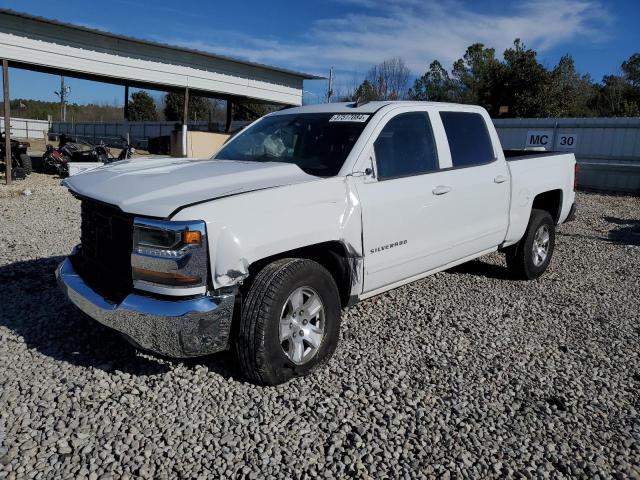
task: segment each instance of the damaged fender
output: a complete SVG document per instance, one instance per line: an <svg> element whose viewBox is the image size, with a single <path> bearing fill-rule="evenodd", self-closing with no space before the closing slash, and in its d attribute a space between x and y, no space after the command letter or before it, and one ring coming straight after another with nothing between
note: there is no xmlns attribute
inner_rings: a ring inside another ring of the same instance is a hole
<svg viewBox="0 0 640 480"><path fill-rule="evenodd" d="M361 206L350 177L334 177L298 184L294 184L221 198L185 208L174 215L173 220L200 219L206 222L209 247L211 282L214 289L232 287L240 284L248 277L250 265L257 261L293 250L328 242L339 242L345 247L351 282L350 297L357 296L362 292L363 263Z"/></svg>

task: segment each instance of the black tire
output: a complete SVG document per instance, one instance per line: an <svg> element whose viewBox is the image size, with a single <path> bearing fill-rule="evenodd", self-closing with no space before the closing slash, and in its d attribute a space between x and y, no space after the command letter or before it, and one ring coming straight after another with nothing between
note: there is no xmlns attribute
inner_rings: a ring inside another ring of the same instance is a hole
<svg viewBox="0 0 640 480"><path fill-rule="evenodd" d="M20 163L25 172L26 176L27 175L31 174L33 170L32 167L32 161L30 156L26 154L20 154Z"/></svg>
<svg viewBox="0 0 640 480"><path fill-rule="evenodd" d="M523 237L518 243L510 247L506 251L507 268L515 278L525 280L532 280L537 278L543 274L547 269L549 265L554 251L555 241L555 224L550 214L546 211L533 209L530 218L527 228ZM536 234L541 227L547 226L549 238L546 257L539 265L534 264L533 251L533 246Z"/></svg>
<svg viewBox="0 0 640 480"><path fill-rule="evenodd" d="M235 344L235 349L242 371L249 380L261 385L277 385L295 377L306 375L329 359L337 347L340 325L341 307L338 289L332 276L326 269L316 262L305 259L280 259L266 266L257 274L249 286L246 296L243 302ZM280 340L280 317L286 301L293 291L301 287L312 288L321 298L325 311L324 335L315 356L302 365L294 364L284 352Z"/></svg>

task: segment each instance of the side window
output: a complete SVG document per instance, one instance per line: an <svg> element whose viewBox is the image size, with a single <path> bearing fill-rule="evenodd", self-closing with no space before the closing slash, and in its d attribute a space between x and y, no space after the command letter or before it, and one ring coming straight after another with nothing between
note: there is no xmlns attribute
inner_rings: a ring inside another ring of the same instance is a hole
<svg viewBox="0 0 640 480"><path fill-rule="evenodd" d="M421 112L399 114L389 121L383 129L374 143L378 180L415 175L437 170L439 167L436 147L430 122L427 113Z"/></svg>
<svg viewBox="0 0 640 480"><path fill-rule="evenodd" d="M489 163L495 159L494 153L490 137L484 119L480 114L464 112L441 112L440 114L447 137L451 153L453 167L463 167Z"/></svg>

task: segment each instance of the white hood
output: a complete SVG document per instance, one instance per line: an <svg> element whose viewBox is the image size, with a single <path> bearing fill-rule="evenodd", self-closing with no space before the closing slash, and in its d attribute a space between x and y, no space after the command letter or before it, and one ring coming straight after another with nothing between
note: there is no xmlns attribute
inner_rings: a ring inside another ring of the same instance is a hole
<svg viewBox="0 0 640 480"><path fill-rule="evenodd" d="M64 180L63 184L77 194L117 206L125 212L141 215L165 218L180 207L225 196L267 188L316 180L319 178L306 174L294 164L267 162L253 162L222 160L199 160L183 158L163 158L161 159L134 159L117 162L84 172Z"/></svg>

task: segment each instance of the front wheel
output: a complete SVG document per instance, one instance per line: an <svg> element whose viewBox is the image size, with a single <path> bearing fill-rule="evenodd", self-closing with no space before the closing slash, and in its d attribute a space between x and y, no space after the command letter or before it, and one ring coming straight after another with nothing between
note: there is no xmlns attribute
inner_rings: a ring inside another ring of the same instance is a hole
<svg viewBox="0 0 640 480"><path fill-rule="evenodd" d="M293 377L305 375L328 360L334 352L338 342L341 311L339 294L334 279L326 269L316 262L305 259L282 259L265 266L256 276L249 288L242 309L235 348L243 373L251 380L259 384L274 385L282 383Z"/></svg>
<svg viewBox="0 0 640 480"><path fill-rule="evenodd" d="M20 165L24 170L26 175L28 175L32 173L32 161L30 156L26 154L20 154Z"/></svg>
<svg viewBox="0 0 640 480"><path fill-rule="evenodd" d="M533 209L527 228L523 237L516 245L508 248L506 252L507 268L517 279L531 280L537 278L545 272L549 265L553 254L555 243L555 224L550 214L546 211Z"/></svg>

